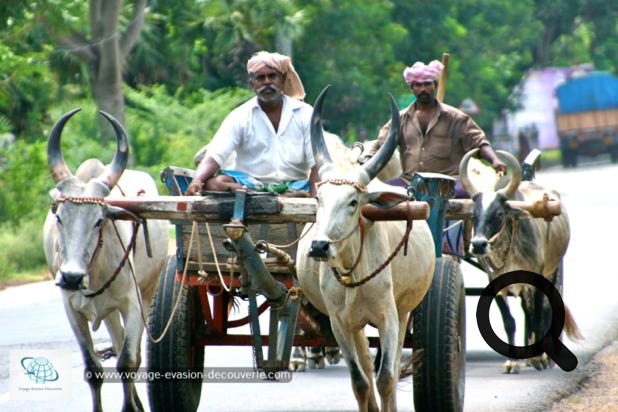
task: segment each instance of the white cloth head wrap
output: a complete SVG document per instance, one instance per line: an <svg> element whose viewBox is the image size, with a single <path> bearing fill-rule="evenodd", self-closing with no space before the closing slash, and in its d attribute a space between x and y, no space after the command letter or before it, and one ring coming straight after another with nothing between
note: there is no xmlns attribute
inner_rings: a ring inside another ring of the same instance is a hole
<svg viewBox="0 0 618 412"><path fill-rule="evenodd" d="M406 68L403 73L403 76L407 84L410 85L414 82L421 82L432 81L437 80L440 74L444 67L442 63L437 60L433 60L427 65L419 61L415 63L410 67Z"/></svg>
<svg viewBox="0 0 618 412"><path fill-rule="evenodd" d="M290 57L277 53L272 53L264 51L260 51L253 55L249 60L247 64L247 70L250 74L256 72L264 67L270 67L286 75L285 82L283 88L283 93L291 97L302 100L305 96L305 91L301 80L293 66Z"/></svg>

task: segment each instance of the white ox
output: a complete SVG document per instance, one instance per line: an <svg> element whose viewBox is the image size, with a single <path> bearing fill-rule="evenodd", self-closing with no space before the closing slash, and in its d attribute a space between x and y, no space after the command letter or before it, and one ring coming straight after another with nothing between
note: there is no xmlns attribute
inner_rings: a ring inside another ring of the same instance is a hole
<svg viewBox="0 0 618 412"><path fill-rule="evenodd" d="M376 379L376 386L381 398L382 410L389 411L396 410L396 383L399 377L401 353L409 314L421 301L431 284L435 263L435 255L432 237L426 221L415 221L408 242L407 255L399 251L390 264L385 264L406 236L406 223L399 221L371 221L361 216L361 208L368 203L384 206L390 202L408 199L402 192L375 180L370 183L391 156L395 147L399 118L395 102L391 97L392 132L379 152L363 166L343 167L337 162L333 163L323 137L320 118L325 90L316 101L312 122L312 145L321 180L318 190L318 204L315 224L307 235L300 239L297 256L297 270L301 288L314 306L329 316L333 332L350 371L353 389L360 411L378 410L374 389L373 364L364 327L370 323L378 329L382 353ZM352 283L362 281L373 272L378 274L358 287L345 286L337 280L335 273ZM374 185L379 186L383 191L372 191Z"/></svg>
<svg viewBox="0 0 618 412"><path fill-rule="evenodd" d="M517 160L509 152L496 151L512 169L510 179L498 179L494 170L472 162L479 149L474 149L466 154L459 165L462 185L474 201L473 212L474 232L469 251L485 266L491 280L509 272L522 270L539 274L561 288L562 262L568 246L570 235L569 219L563 203L561 203L561 213L549 222L541 218L531 218L527 212L509 205L506 200L531 201L541 200L546 196L552 200L559 200L560 196L556 191L529 181L521 181L521 169ZM518 283L507 287L513 296L521 296L525 320L524 345L530 345L542 338L551 324L551 310L542 292L529 285ZM515 321L510 314L505 297L498 295L496 299L502 315L509 344L514 346ZM582 337L569 309L565 306L565 330L568 336L574 339ZM547 354L528 360L535 368L541 370L549 365ZM504 366L504 373L518 373L521 365L515 360L507 360ZM487 189L490 182L495 182L494 189Z"/></svg>
<svg viewBox="0 0 618 412"><path fill-rule="evenodd" d="M125 170L129 149L128 140L123 128L111 115L101 112L111 123L117 135L117 151L111 164L105 168L96 158L84 162L73 177L65 162L60 149L61 134L66 122L78 110L74 110L61 118L54 127L48 142L48 161L52 175L57 185L51 192L52 208L46 219L44 229L44 248L50 270L61 288L65 310L83 356L85 371L91 392L94 411L102 411L101 394L102 377L95 375L103 370L94 348L88 324L89 320L96 331L104 320L112 339L114 353L118 354L117 370L127 372L136 371L141 363L140 344L144 328L143 318L147 316L156 287L158 278L167 254L168 242L167 222L152 220L147 222L152 258L147 257L146 239L140 227L134 240L134 228L138 228L137 221L117 220L112 219L132 217L129 212L106 204L105 197L109 195L157 195L156 183L147 173ZM123 380L124 394L123 411L143 411L133 380L127 378ZM134 248L129 248L133 238Z"/></svg>

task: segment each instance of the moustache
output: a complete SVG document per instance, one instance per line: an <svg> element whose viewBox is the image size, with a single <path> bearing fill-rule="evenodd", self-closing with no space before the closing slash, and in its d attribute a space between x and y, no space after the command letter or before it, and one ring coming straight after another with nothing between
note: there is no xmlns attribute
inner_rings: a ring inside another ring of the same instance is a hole
<svg viewBox="0 0 618 412"><path fill-rule="evenodd" d="M279 93L280 91L280 89L275 86L270 85L266 85L261 87L256 91L260 94L261 94L266 91L270 91L274 93Z"/></svg>

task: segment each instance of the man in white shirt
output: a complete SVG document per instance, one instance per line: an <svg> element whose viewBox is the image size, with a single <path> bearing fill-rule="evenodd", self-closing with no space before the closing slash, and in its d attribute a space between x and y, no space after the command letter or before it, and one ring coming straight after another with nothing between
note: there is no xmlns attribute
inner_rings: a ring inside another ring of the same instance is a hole
<svg viewBox="0 0 618 412"><path fill-rule="evenodd" d="M305 95L303 85L288 56L261 51L255 54L247 63L250 86L257 95L232 111L226 118L208 146L208 150L198 166L193 180L186 190L185 195L199 195L202 190L219 191L234 191L241 188L252 190L304 195L314 193L314 184L317 179L310 138L310 122L313 108L302 101ZM233 170L220 168L234 153Z"/></svg>

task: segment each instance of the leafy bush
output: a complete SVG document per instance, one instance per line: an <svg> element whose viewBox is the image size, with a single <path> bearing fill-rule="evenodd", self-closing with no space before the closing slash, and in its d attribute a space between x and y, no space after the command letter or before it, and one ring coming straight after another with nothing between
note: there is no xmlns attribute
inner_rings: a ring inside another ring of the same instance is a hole
<svg viewBox="0 0 618 412"><path fill-rule="evenodd" d="M187 97L180 97L181 91L175 96L169 95L162 86L154 86L147 90L136 90L125 87L125 95L127 99L126 116L126 123L131 142L135 168L146 171L154 177L157 182L160 171L170 165L190 168L194 168L193 157L198 150L210 141L226 115L237 106L252 96L252 92L248 89L236 88L214 91L201 90ZM168 194L160 182L160 192Z"/></svg>
<svg viewBox="0 0 618 412"><path fill-rule="evenodd" d="M46 262L43 250L42 241L42 235L43 219L33 219L31 220L23 220L19 227L7 224L3 224L0 228L0 279L5 278L16 273L29 270L38 269L45 266Z"/></svg>

